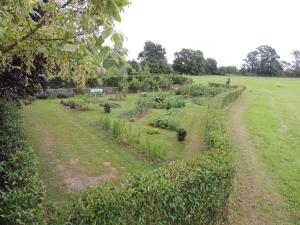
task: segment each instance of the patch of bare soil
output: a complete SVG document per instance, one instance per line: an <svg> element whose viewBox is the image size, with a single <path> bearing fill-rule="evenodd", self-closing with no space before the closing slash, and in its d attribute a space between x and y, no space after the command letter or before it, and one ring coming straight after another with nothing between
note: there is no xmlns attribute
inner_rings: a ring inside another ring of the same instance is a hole
<svg viewBox="0 0 300 225"><path fill-rule="evenodd" d="M117 169L112 167L110 169L109 173L104 174L100 176L79 176L72 174L72 172L65 168L62 164L58 164L57 168L60 174L63 178L64 180L64 184L68 189L73 190L80 190L84 189L88 187L97 186L97 185L114 178L117 176ZM76 164L78 163L78 159L73 159L69 162L71 163L72 162Z"/></svg>
<svg viewBox="0 0 300 225"><path fill-rule="evenodd" d="M244 111L250 99L249 94L245 93L231 108L229 116L229 125L232 137L237 150L237 171L235 183L235 190L233 196L231 197L229 209L229 224L234 225L279 225L292 224L291 220L289 215L283 198L276 189L270 177L269 177L252 140L246 129L244 122Z"/></svg>

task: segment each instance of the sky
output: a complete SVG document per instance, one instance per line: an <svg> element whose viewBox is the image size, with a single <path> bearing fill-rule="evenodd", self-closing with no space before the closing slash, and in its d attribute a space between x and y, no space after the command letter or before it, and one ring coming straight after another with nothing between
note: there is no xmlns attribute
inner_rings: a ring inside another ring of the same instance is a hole
<svg viewBox="0 0 300 225"><path fill-rule="evenodd" d="M190 48L203 51L206 58L215 58L218 62L218 66L227 66L232 65L241 66L246 55L260 45L268 45L276 49L282 60L292 61L291 51L300 49L300 0L131 0L131 5L123 12L121 24L117 25L117 29L125 35L126 39L123 46L129 50L128 59L137 58L138 53L142 51L145 41L149 40L160 44L166 49L168 61L172 63L175 51L179 51L183 48Z"/></svg>

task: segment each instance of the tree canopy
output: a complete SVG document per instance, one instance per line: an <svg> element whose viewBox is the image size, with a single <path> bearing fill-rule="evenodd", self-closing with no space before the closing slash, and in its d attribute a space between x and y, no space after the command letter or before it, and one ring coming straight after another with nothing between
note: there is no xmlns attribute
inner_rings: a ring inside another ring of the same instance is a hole
<svg viewBox="0 0 300 225"><path fill-rule="evenodd" d="M280 57L277 53L276 50L269 46L265 45L263 45L250 52L244 60L243 68L242 68L245 72L252 73L260 75L269 75L267 76L279 75L281 74L283 70L280 61Z"/></svg>
<svg viewBox="0 0 300 225"><path fill-rule="evenodd" d="M0 19L0 48L1 56L0 60L2 64L12 63L13 56L18 56L22 58L27 65L31 65L33 57L37 52L42 54L46 57L48 65L55 66L59 65L61 74L67 74L70 68L80 71L101 68L106 57L110 55L114 60L118 62L122 60L119 54L112 50L111 45L105 41L109 38L116 48L121 48L123 38L121 34L115 31L114 26L115 21L121 21L120 13L124 7L129 4L127 0L84 0L80 1L70 0L5 0L1 0Z"/></svg>
<svg viewBox="0 0 300 225"><path fill-rule="evenodd" d="M150 41L146 41L144 46L144 50L143 51L139 53L138 58L141 62L141 67L144 69L148 67L149 67L150 73L160 74L169 73L171 72L171 68L168 64L166 56L166 52L165 48L163 48L161 44L157 44Z"/></svg>
<svg viewBox="0 0 300 225"><path fill-rule="evenodd" d="M173 67L174 71L183 74L188 74L197 75L205 73L206 67L206 62L202 51L198 50L186 49L184 48L180 51L175 53L175 58L173 62Z"/></svg>
<svg viewBox="0 0 300 225"><path fill-rule="evenodd" d="M211 58L207 58L206 63L206 72L209 74L216 74L217 72L218 67L217 66L217 61L215 59Z"/></svg>

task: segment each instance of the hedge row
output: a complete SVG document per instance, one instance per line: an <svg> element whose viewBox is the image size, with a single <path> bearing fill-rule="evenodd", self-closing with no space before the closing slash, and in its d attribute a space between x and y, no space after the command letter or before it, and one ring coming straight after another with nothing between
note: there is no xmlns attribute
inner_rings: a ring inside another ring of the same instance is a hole
<svg viewBox="0 0 300 225"><path fill-rule="evenodd" d="M182 85L192 83L193 81L190 77L182 75L164 75L160 74L162 75L144 75L124 76L103 76L101 80L102 80L102 85L105 87L122 87L125 81L126 82L130 84L133 80L137 80L140 82L145 82L150 84L154 82L155 82L162 85L163 87L165 84L174 85ZM167 79L170 82L166 82Z"/></svg>
<svg viewBox="0 0 300 225"><path fill-rule="evenodd" d="M26 138L18 110L15 104L0 99L0 180L0 224L42 224L44 221L44 211L42 206L42 202L44 198L43 186L37 177L33 158L33 154L27 142Z"/></svg>
<svg viewBox="0 0 300 225"><path fill-rule="evenodd" d="M64 209L50 222L54 224L99 224L104 225L127 224L152 225L163 224L186 224L205 224L213 225L222 224L227 214L228 199L232 190L234 174L234 170L232 148L229 137L227 133L220 108L212 108L211 106L207 124L206 137L207 151L194 160L190 161L186 161L174 162L166 166L144 174L142 173L128 178L121 185L116 185L108 184L79 193L75 193L68 207ZM224 99L234 100L237 95L242 93L237 89L237 94L230 92L222 95ZM219 101L218 97L212 101ZM228 103L228 100L224 100L224 102Z"/></svg>

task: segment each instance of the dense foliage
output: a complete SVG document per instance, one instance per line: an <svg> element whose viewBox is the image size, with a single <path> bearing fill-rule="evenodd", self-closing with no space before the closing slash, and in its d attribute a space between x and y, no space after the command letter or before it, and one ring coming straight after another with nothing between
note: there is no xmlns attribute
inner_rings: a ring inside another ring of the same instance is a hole
<svg viewBox="0 0 300 225"><path fill-rule="evenodd" d="M104 69L114 65L125 63L122 53L122 44L123 38L121 34L114 29L115 23L121 21L120 14L124 7L128 5L128 0L91 1L55 0L48 1L44 0L10 0L8 1L1 1L0 14L0 84L0 97L7 96L15 98L21 98L36 92L45 87L44 83L46 77L50 74L55 74L74 77L77 82L82 86L84 85L86 76L97 73L103 73Z"/></svg>
<svg viewBox="0 0 300 225"><path fill-rule="evenodd" d="M17 100L21 98L23 99L33 95L41 91L47 87L46 74L47 65L46 64L46 59L43 54L35 54L32 58L30 67L27 65L24 58L20 56L13 56L12 60L11 62L0 67L0 98L5 98L9 100Z"/></svg>
<svg viewBox="0 0 300 225"><path fill-rule="evenodd" d="M188 84L190 85L186 85L179 87L176 91L176 93L179 95L186 95L194 97L199 96L209 97L213 97L225 91L226 89L222 87L209 87L204 85L198 84Z"/></svg>
<svg viewBox="0 0 300 225"><path fill-rule="evenodd" d="M18 108L13 104L2 99L0 102L0 179L0 224L12 224L16 225L21 224L44 224L44 211L42 204L44 197L44 192L43 187L36 174L33 152L28 143L25 136L23 127Z"/></svg>
<svg viewBox="0 0 300 225"><path fill-rule="evenodd" d="M173 67L174 71L179 73L182 74L188 74L195 75L204 74L206 69L206 62L202 51L198 50L187 49L183 49L179 52L175 52L175 58L173 62Z"/></svg>
<svg viewBox="0 0 300 225"><path fill-rule="evenodd" d="M283 70L280 61L279 62L280 57L277 53L276 50L269 46L264 45L259 47L255 50L249 53L248 54L246 59L244 59L245 63L243 66L243 71L247 73L251 73L261 75L277 76L282 74Z"/></svg>
<svg viewBox="0 0 300 225"><path fill-rule="evenodd" d="M177 140L180 141L184 141L187 134L187 131L183 128L179 128L177 131Z"/></svg>
<svg viewBox="0 0 300 225"><path fill-rule="evenodd" d="M149 71L150 73L159 74L166 74L171 73L171 68L168 64L166 56L166 52L164 48L159 44L154 43L150 41L146 41L145 43L144 50L140 52L138 57L140 60L141 67L144 69L146 66L149 67Z"/></svg>

